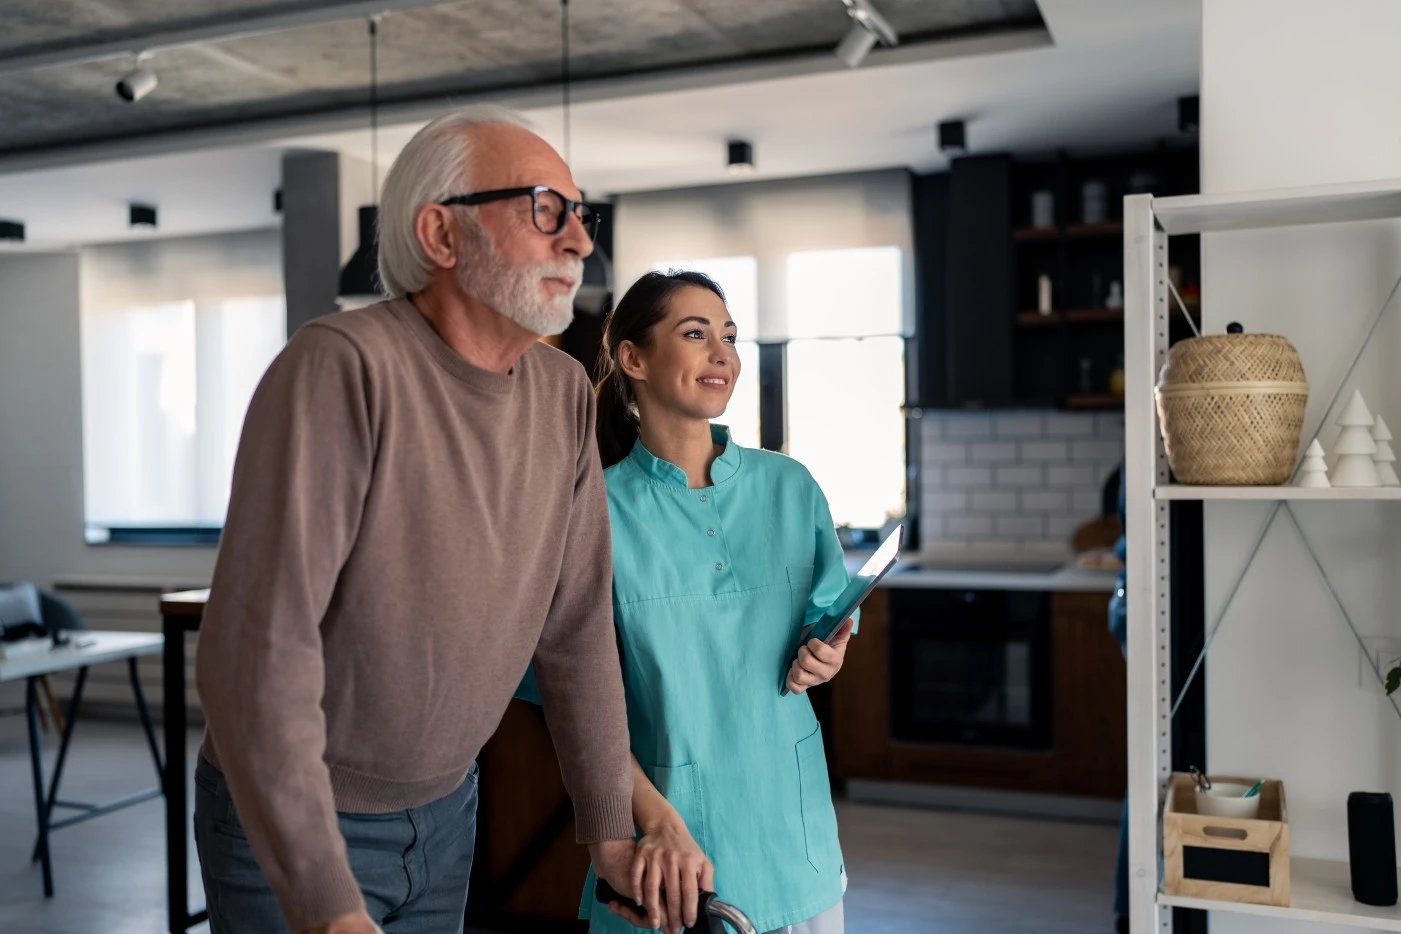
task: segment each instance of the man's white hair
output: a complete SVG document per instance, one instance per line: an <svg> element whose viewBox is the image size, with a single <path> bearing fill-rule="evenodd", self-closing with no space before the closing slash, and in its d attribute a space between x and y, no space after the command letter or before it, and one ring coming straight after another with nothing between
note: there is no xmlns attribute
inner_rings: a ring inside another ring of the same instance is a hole
<svg viewBox="0 0 1401 934"><path fill-rule="evenodd" d="M438 117L416 133L398 156L386 175L378 213L378 265L382 288L392 298L423 290L430 282L433 267L418 240L414 226L420 206L472 191L472 127L488 125L513 125L534 131L534 127L521 115L496 105L471 105Z"/></svg>

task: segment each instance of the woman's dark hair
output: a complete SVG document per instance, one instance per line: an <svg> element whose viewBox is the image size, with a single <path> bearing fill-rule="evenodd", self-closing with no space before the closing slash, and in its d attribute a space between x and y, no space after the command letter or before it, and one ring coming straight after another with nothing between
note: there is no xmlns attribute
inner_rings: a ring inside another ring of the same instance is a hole
<svg viewBox="0 0 1401 934"><path fill-rule="evenodd" d="M649 346L652 328L666 317L672 297L682 289L692 287L707 289L725 302L723 290L712 278L700 272L671 270L667 272L649 272L636 281L618 302L605 321L598 365L596 432L603 466L607 468L621 461L629 455L638 437L638 427L635 409L636 399L632 385L618 365L618 348L627 340L640 347Z"/></svg>

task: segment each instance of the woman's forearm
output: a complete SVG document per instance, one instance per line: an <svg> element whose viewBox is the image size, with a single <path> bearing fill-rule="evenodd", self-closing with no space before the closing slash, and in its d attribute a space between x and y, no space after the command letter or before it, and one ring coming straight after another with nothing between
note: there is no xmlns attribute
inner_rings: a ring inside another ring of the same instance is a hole
<svg viewBox="0 0 1401 934"><path fill-rule="evenodd" d="M632 768L634 784L633 797L633 808L634 820L640 830L645 834L669 823L673 823L684 826L684 823L674 808L649 780L637 759L632 756Z"/></svg>

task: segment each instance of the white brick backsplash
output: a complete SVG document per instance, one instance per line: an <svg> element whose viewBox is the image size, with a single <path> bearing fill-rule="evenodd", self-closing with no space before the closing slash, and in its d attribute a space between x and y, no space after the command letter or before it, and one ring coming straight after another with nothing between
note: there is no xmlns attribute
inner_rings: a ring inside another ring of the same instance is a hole
<svg viewBox="0 0 1401 934"><path fill-rule="evenodd" d="M997 490L977 490L972 493L972 510L983 512L1014 513L1018 511L1018 497L1016 492Z"/></svg>
<svg viewBox="0 0 1401 934"><path fill-rule="evenodd" d="M942 426L943 438L958 439L991 438L992 434L992 421L990 416L985 414L971 415L950 414L945 416Z"/></svg>
<svg viewBox="0 0 1401 934"><path fill-rule="evenodd" d="M950 490L984 488L992 486L992 468L984 466L947 466L944 472L944 487Z"/></svg>
<svg viewBox="0 0 1401 934"><path fill-rule="evenodd" d="M1044 416L1037 413L1032 414L1007 414L999 415L995 420L995 433L998 438L1011 438L1015 439L1036 438L1043 434Z"/></svg>
<svg viewBox="0 0 1401 934"><path fill-rule="evenodd" d="M1071 515L1047 516L1047 528L1046 532L1047 538L1055 540L1068 540L1072 539L1077 529L1088 521L1088 517L1083 517Z"/></svg>
<svg viewBox="0 0 1401 934"><path fill-rule="evenodd" d="M1035 441L1033 442L1021 442L1021 457L1023 461L1052 462L1062 462L1069 459L1069 451L1067 441Z"/></svg>
<svg viewBox="0 0 1401 934"><path fill-rule="evenodd" d="M1064 512L1068 507L1070 497L1068 491L1062 490L1023 490L1021 494L1021 507L1024 512Z"/></svg>
<svg viewBox="0 0 1401 934"><path fill-rule="evenodd" d="M921 452L922 537L938 548L991 556L1013 556L1031 552L1065 553L1075 529L1099 514L1102 483L1123 458L1121 413L1097 413L1015 411L986 413L941 412L925 414L916 437Z"/></svg>
<svg viewBox="0 0 1401 934"><path fill-rule="evenodd" d="M961 537L988 536L992 534L993 524L991 517L985 516L977 516L962 515L946 517L945 525L951 538L957 536Z"/></svg>
<svg viewBox="0 0 1401 934"><path fill-rule="evenodd" d="M965 492L940 491L936 492L925 491L923 499L923 510L925 515L935 515L953 512L961 512L967 508L968 497Z"/></svg>
<svg viewBox="0 0 1401 934"><path fill-rule="evenodd" d="M1099 438L1110 440L1122 440L1124 436L1124 417L1121 413L1113 412L1096 414L1096 432Z"/></svg>
<svg viewBox="0 0 1401 934"><path fill-rule="evenodd" d="M1040 485L1042 481L1043 468L1039 466L1000 466L995 468L994 475L994 484L1000 488L1013 488L1036 487Z"/></svg>
<svg viewBox="0 0 1401 934"><path fill-rule="evenodd" d="M1073 466L1051 465L1046 468L1046 485L1054 487L1091 487L1096 481L1096 468L1087 466Z"/></svg>
<svg viewBox="0 0 1401 934"><path fill-rule="evenodd" d="M1000 537L1030 538L1039 537L1044 534L1044 521L1042 516L1013 515L996 517L995 526L995 532Z"/></svg>
<svg viewBox="0 0 1401 934"><path fill-rule="evenodd" d="M1051 413L1046 416L1045 436L1049 438L1089 438L1094 436L1096 432L1096 416L1092 414L1078 413Z"/></svg>
<svg viewBox="0 0 1401 934"><path fill-rule="evenodd" d="M968 459L968 444L961 442L936 441L925 445L922 452L925 462L940 464L959 464L966 463Z"/></svg>
<svg viewBox="0 0 1401 934"><path fill-rule="evenodd" d="M1077 514L1087 519L1100 515L1101 505L1101 498L1099 490L1075 490L1072 495L1071 509Z"/></svg>
<svg viewBox="0 0 1401 934"><path fill-rule="evenodd" d="M1117 463L1119 459L1123 457L1124 447L1121 442L1097 440L1095 441L1075 441L1071 443L1071 460L1082 463L1113 462Z"/></svg>
<svg viewBox="0 0 1401 934"><path fill-rule="evenodd" d="M1014 462L1018 460L1018 450L1016 442L986 442L984 443L972 443L970 450L970 460L976 464L984 464L1008 462Z"/></svg>

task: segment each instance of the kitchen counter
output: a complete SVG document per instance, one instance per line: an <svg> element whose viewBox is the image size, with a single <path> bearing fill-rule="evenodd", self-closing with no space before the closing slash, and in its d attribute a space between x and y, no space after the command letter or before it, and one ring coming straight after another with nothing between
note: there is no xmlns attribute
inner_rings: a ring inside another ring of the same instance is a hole
<svg viewBox="0 0 1401 934"><path fill-rule="evenodd" d="M1000 567L993 568L900 562L881 582L880 586L894 588L960 588L994 590L1039 590L1057 592L1071 592L1110 593L1114 590L1118 575L1117 571L1077 568L1069 565L1051 569Z"/></svg>
<svg viewBox="0 0 1401 934"><path fill-rule="evenodd" d="M1028 564L1024 565L926 560L911 555L898 561L896 566L881 582L880 587L901 588L933 588L1003 590L1038 590L1058 592L1113 593L1119 571L1077 568L1069 565ZM853 549L844 553L847 573L854 576L872 552Z"/></svg>

